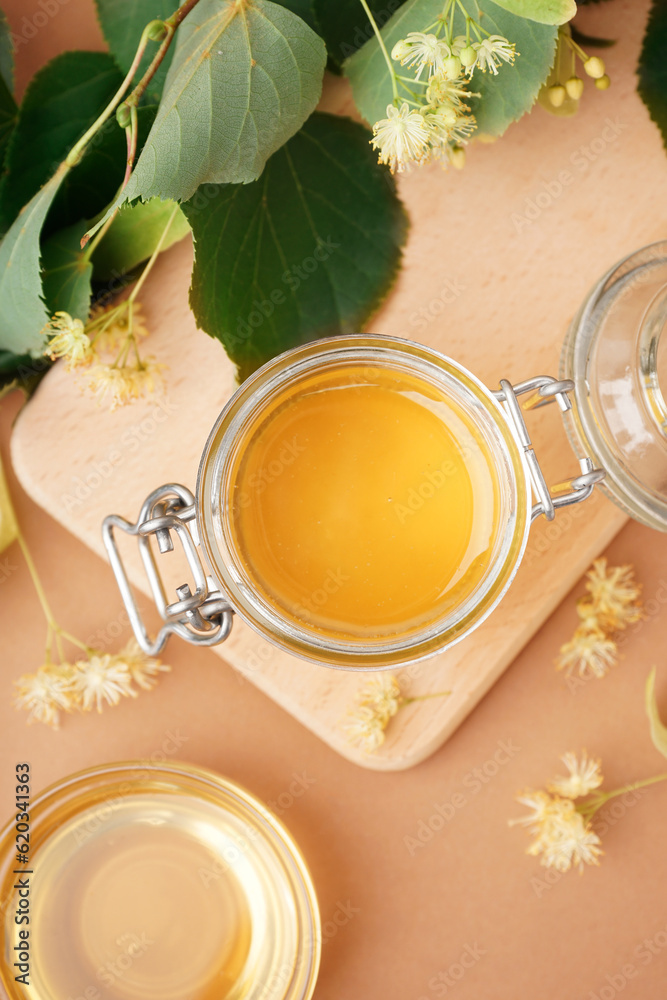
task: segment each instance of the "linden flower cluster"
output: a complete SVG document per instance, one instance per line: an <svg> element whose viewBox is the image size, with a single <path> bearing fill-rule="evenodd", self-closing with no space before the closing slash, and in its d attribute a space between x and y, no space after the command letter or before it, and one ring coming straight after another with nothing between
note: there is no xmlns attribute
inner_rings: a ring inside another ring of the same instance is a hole
<svg viewBox="0 0 667 1000"><path fill-rule="evenodd" d="M102 710L104 705L117 705L122 697L137 697L137 689L150 690L156 685L158 674L172 669L155 658L146 656L135 640L131 640L121 652L113 655L90 649L87 656L72 663L66 662L54 663L49 660L33 674L24 675L15 682L16 690L15 707L29 711L28 722L38 721L59 729L60 712Z"/></svg>
<svg viewBox="0 0 667 1000"><path fill-rule="evenodd" d="M567 753L561 758L568 771L567 777L556 777L546 791L527 791L517 795L517 801L530 810L529 815L510 821L510 825L523 825L535 838L526 851L530 855L539 857L542 866L564 872L574 867L582 871L584 864L598 865L601 853L600 839L591 826L591 816L609 796L598 795L585 806L575 805L575 800L588 796L602 784L603 778L600 772L600 762L588 758L584 751L579 761L574 753Z"/></svg>
<svg viewBox="0 0 667 1000"><path fill-rule="evenodd" d="M411 32L393 46L390 59L380 40L392 77L394 100L387 108L387 117L374 123L372 145L378 152L379 162L388 164L392 172L405 172L414 164L437 161L444 167L449 164L461 169L465 162L464 146L477 126L468 104L469 98L481 96L468 90L468 83L476 70L496 75L502 63L513 63L516 55L514 44L502 36L489 34L466 12L466 34L453 35L454 14L458 0L448 0L441 18L424 32ZM410 70L415 78L398 75L391 60Z"/></svg>
<svg viewBox="0 0 667 1000"><path fill-rule="evenodd" d="M584 91L584 80L576 74L577 58L581 63L585 74L594 81L595 87L600 90L607 90L612 82L607 74L604 61L599 56L589 56L584 50L572 37L569 25L563 25L559 30L556 55L553 70L545 85L546 96L550 105L557 109L563 106L567 98L574 102L573 106L575 110Z"/></svg>
<svg viewBox="0 0 667 1000"><path fill-rule="evenodd" d="M53 359L64 358L68 370L85 371L88 387L100 404L107 403L111 410L153 393L161 387L161 366L153 358L141 359L137 342L149 333L143 321L139 304L128 299L117 307L95 309L86 324L64 312L57 312L42 332L49 338L44 353Z"/></svg>
<svg viewBox="0 0 667 1000"><path fill-rule="evenodd" d="M643 616L640 600L641 587L635 582L633 568L629 565L608 568L606 558L597 559L587 574L586 589L589 593L576 604L579 623L572 639L561 647L556 663L557 669L566 671L567 677L576 672L583 678L594 677L599 679L605 676L609 668L617 662L618 647L614 637L629 625L640 620Z"/></svg>
<svg viewBox="0 0 667 1000"><path fill-rule="evenodd" d="M342 727L348 742L367 753L373 753L385 742L385 732L391 720L401 708L414 702L431 698L448 696L450 692L438 692L419 696L407 697L402 693L398 680L392 675L379 675L364 685L357 694L354 707L349 711Z"/></svg>

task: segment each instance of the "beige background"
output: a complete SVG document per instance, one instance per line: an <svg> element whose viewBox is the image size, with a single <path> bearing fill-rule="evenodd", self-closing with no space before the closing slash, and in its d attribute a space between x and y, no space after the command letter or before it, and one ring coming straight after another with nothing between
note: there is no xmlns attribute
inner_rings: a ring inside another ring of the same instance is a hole
<svg viewBox="0 0 667 1000"><path fill-rule="evenodd" d="M37 788L91 763L160 756L162 743L175 733L184 741L175 757L209 766L246 785L266 802L276 802L298 774L312 783L282 814L308 859L319 894L326 939L317 1000L420 1000L445 995L441 978L467 947L481 956L449 993L461 998L567 1000L622 997L663 1000L667 978L667 906L664 889L667 789L657 786L609 822L602 867L547 883L535 861L524 856L525 835L506 826L517 788L540 785L555 771L560 753L584 746L602 758L609 787L662 770L663 761L650 745L642 704L643 683L652 664L660 669L658 688L667 715L667 681L664 658L667 539L633 524L622 531L607 553L612 562L634 561L652 614L628 636L621 665L606 679L570 690L552 668L553 655L574 626L574 594L568 598L450 742L427 762L402 774L374 774L345 762L208 651L192 651L175 642L168 651L174 670L155 692L101 716L72 717L58 734L40 727L29 728L9 707L12 679L41 662L43 629L39 610L16 546L2 556L0 602L2 656L0 813L10 814L14 760L30 759ZM108 567L26 498L9 471L17 508L59 619L73 631L102 643L122 611ZM100 47L91 0L70 0L19 53L20 81L63 47ZM446 827L412 855L404 841L457 793L465 800ZM586 24L622 36L631 5L617 0L586 14ZM476 791L473 772L491 762L501 740L521 749ZM21 400L14 396L0 404L1 450L6 464L12 422ZM34 0L3 0L16 31L40 8ZM516 127L506 142L539 142L540 120L533 116ZM581 218L581 238L595 248L598 239ZM335 931L334 916L341 923L341 906L353 915ZM656 227L660 221L662 192L656 189ZM644 940L652 941L655 955L641 948ZM549 269L549 247L543 247L544 267ZM638 148L638 174L645 154ZM555 207L565 216L567 203Z"/></svg>

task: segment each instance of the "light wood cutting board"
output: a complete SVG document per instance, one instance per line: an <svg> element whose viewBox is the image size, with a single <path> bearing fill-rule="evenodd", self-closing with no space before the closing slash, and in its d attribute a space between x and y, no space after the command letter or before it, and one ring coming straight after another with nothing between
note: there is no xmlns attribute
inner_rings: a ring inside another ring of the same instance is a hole
<svg viewBox="0 0 667 1000"><path fill-rule="evenodd" d="M556 374L566 326L590 286L617 258L664 235L667 163L657 131L635 93L634 71L647 5L621 2L614 6L615 22L624 27L618 45L606 54L614 88L603 94L589 85L578 117L558 120L537 109L512 128L499 144L473 146L465 172L444 174L438 167L421 169L399 180L412 225L399 282L368 330L418 340L459 360L494 388L502 376L517 381L537 374ZM111 413L97 408L58 364L20 416L13 437L13 462L24 487L37 503L102 556L100 525L105 514L115 512L134 520L146 494L160 484L176 481L194 487L199 456L215 418L234 388L233 370L219 345L197 330L187 302L192 250L187 240L162 256L141 297L152 333L149 350L168 366L166 397ZM624 515L599 494L586 504L559 513L555 522L534 524L527 553L509 595L479 630L449 651L397 674L410 695L451 689L452 695L403 708L388 730L386 744L370 757L345 744L339 722L364 677L301 662L275 649L237 620L230 639L215 652L343 755L362 766L384 770L408 768L427 757L449 737L626 520ZM535 448L550 480L555 482L578 470L554 406L529 416ZM322 106L327 110L351 114L349 95L343 81L330 81ZM136 586L146 586L136 555L130 564ZM585 26L603 25L601 9L591 13ZM202 690L202 712L214 711Z"/></svg>

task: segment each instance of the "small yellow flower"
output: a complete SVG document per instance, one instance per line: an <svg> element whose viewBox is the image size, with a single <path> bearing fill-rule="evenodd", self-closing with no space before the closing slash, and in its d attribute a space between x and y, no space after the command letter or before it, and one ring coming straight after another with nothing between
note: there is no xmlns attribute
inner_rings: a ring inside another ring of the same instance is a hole
<svg viewBox="0 0 667 1000"><path fill-rule="evenodd" d="M479 42L473 42L472 47L476 53L476 61L471 65L466 67L468 74L471 75L477 66L482 72L490 71L493 75L497 75L499 67L503 61L512 65L517 54L514 42L510 43L508 39L499 35L492 35Z"/></svg>
<svg viewBox="0 0 667 1000"><path fill-rule="evenodd" d="M116 654L115 659L116 663L125 663L132 681L144 690L151 690L158 682L157 675L162 672L169 672L171 667L163 663L157 658L148 656L143 651L135 639L131 639L120 653Z"/></svg>
<svg viewBox="0 0 667 1000"><path fill-rule="evenodd" d="M517 818L509 821L509 826L518 825L526 826L531 833L537 833L547 818L552 801L551 797L545 791L534 791L528 790L517 795L516 800L532 811L526 816Z"/></svg>
<svg viewBox="0 0 667 1000"><path fill-rule="evenodd" d="M373 125L374 137L371 141L372 146L379 151L378 162L388 164L392 172L402 172L409 168L411 164L421 162L427 154L429 138L429 130L422 115L417 111L410 109L407 103L403 103L399 110L391 105L387 106L387 118L380 120Z"/></svg>
<svg viewBox="0 0 667 1000"><path fill-rule="evenodd" d="M558 777L554 779L549 787L552 792L570 799L574 799L585 796L600 786L604 780L600 770L600 760L589 759L584 750L579 761L574 753L568 752L561 758L569 773L567 777Z"/></svg>
<svg viewBox="0 0 667 1000"><path fill-rule="evenodd" d="M361 705L349 713L348 721L341 726L349 743L370 754L376 751L383 743L385 739L385 728L390 718L382 716L369 706Z"/></svg>
<svg viewBox="0 0 667 1000"><path fill-rule="evenodd" d="M571 676L575 671L582 677L593 676L599 679L605 676L611 666L616 663L617 649L616 643L610 639L599 629L590 629L579 625L575 632L572 640L562 645L556 661L557 669L566 671L567 676Z"/></svg>
<svg viewBox="0 0 667 1000"><path fill-rule="evenodd" d="M97 399L99 406L108 402L112 411L146 395L152 394L157 388L162 386L161 372L164 367L149 357L134 366L127 365L120 367L114 365L98 364L91 371L88 383L90 389Z"/></svg>
<svg viewBox="0 0 667 1000"><path fill-rule="evenodd" d="M392 58L398 61L404 66L410 66L416 74L416 80L420 78L424 69L428 68L429 74L442 73L444 69L445 60L452 56L452 51L446 43L433 34L426 34L422 32L409 32L406 39L399 41L392 50Z"/></svg>
<svg viewBox="0 0 667 1000"><path fill-rule="evenodd" d="M127 665L122 658L109 654L93 654L86 660L75 662L71 688L83 711L88 711L94 707L101 713L104 704L117 705L122 697L127 696L136 697L136 693L132 687L132 678Z"/></svg>
<svg viewBox="0 0 667 1000"><path fill-rule="evenodd" d="M446 106L455 110L463 105L465 101L471 97L480 95L469 92L462 77L454 80L450 80L440 75L433 77L429 82L426 94L428 104L434 107Z"/></svg>
<svg viewBox="0 0 667 1000"><path fill-rule="evenodd" d="M369 707L388 722L390 718L396 715L404 699L398 682L393 675L380 675L371 679L360 691L357 697L357 704Z"/></svg>
<svg viewBox="0 0 667 1000"><path fill-rule="evenodd" d="M129 305L126 309L116 306L110 307L98 307L93 310L87 327L95 353L104 355L117 354L124 344L130 333L130 324ZM149 332L142 314L142 307L140 302L133 302L131 306L132 312L131 331L136 340L140 340L148 336Z"/></svg>
<svg viewBox="0 0 667 1000"><path fill-rule="evenodd" d="M39 721L58 729L60 720L60 711L70 711L73 706L71 691L71 681L73 668L68 664L57 665L48 663L43 665L33 674L24 675L14 682L16 688L15 707L29 711L28 723Z"/></svg>
<svg viewBox="0 0 667 1000"><path fill-rule="evenodd" d="M560 872L565 872L574 867L581 872L584 865L599 865L599 858L603 853L600 847L600 838L579 813L573 812L567 820L563 818L553 824L543 836L541 850L542 856L540 860L542 865L547 868L552 868Z"/></svg>
<svg viewBox="0 0 667 1000"><path fill-rule="evenodd" d="M592 569L588 572L586 588L591 596L591 602L598 616L600 624L610 631L621 629L643 617L640 603L641 587L635 582L633 569L630 565L608 568L606 558L600 558L594 562Z"/></svg>
<svg viewBox="0 0 667 1000"><path fill-rule="evenodd" d="M84 329L83 323L78 319L74 319L67 313L59 310L45 328L44 333L51 338L44 349L44 354L48 356L53 360L60 358L66 359L68 369L88 364L92 358L92 352L90 340Z"/></svg>
<svg viewBox="0 0 667 1000"><path fill-rule="evenodd" d="M529 855L539 857L542 866L564 872L575 866L581 871L584 864L599 864L599 856L603 853L600 848L600 839L593 831L590 823L577 810L571 798L553 797L542 791L522 793L516 799L533 810L528 816L510 821L510 825L521 824L526 826L536 839L526 848Z"/></svg>

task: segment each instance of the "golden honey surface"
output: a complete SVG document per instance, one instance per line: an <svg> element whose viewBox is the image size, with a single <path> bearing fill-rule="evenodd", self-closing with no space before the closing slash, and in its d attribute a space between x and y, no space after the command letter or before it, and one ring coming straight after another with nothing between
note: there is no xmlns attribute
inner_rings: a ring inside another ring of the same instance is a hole
<svg viewBox="0 0 667 1000"><path fill-rule="evenodd" d="M255 419L242 442L232 471L231 520L234 545L246 573L268 604L298 623L341 638L383 637L408 633L442 617L470 596L486 573L498 519L498 483L488 445L462 406L444 391L415 376L388 369L349 364L331 371L316 373L280 393Z"/></svg>

